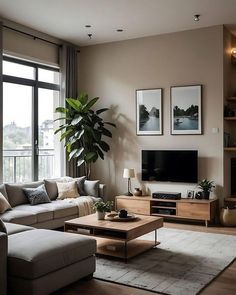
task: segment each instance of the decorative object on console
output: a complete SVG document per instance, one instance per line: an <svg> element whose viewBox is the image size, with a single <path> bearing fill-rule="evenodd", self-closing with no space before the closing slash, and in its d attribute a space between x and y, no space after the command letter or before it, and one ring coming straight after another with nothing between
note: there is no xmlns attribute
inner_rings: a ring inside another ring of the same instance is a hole
<svg viewBox="0 0 236 295"><path fill-rule="evenodd" d="M144 89L136 90L136 129L137 135L163 135L162 128L162 91L161 87L156 89Z"/></svg>
<svg viewBox="0 0 236 295"><path fill-rule="evenodd" d="M104 126L108 125L116 128L116 125L110 122L105 122L100 116L100 114L110 109L104 108L95 111L91 109L100 97L96 97L90 100L88 99L88 95L82 92L77 99L67 98L66 100L68 107L57 107L55 111L59 113L63 116L55 120L65 120L65 123L61 125L55 132L55 134L61 131L60 141L66 140L65 144L66 150L69 154L68 158L69 162L73 158L77 159L77 166L84 164L84 167L86 178L89 179L91 170L91 163L96 162L99 157L104 160L104 152L108 152L110 150L110 146L104 141L104 136L112 137L112 133Z"/></svg>
<svg viewBox="0 0 236 295"><path fill-rule="evenodd" d="M97 214L97 219L99 220L103 220L105 218L106 212L111 212L111 209L113 205L113 202L107 201L109 202L104 202L100 200L96 202L95 202L93 206L93 209L96 210Z"/></svg>
<svg viewBox="0 0 236 295"><path fill-rule="evenodd" d="M142 190L139 188L135 188L133 194L135 196L142 196Z"/></svg>
<svg viewBox="0 0 236 295"><path fill-rule="evenodd" d="M133 196L133 194L131 192L131 179L129 178L134 178L135 176L135 174L134 169L125 168L124 167L123 178L127 178L128 180L128 189L126 195L129 196Z"/></svg>
<svg viewBox="0 0 236 295"><path fill-rule="evenodd" d="M202 85L194 85L192 86L177 86L171 87L171 135L186 134L184 135L191 134L202 134L201 96L202 90Z"/></svg>
<svg viewBox="0 0 236 295"><path fill-rule="evenodd" d="M123 209L122 208L119 212L119 215L117 215L121 218L126 218L128 214L127 210Z"/></svg>
<svg viewBox="0 0 236 295"><path fill-rule="evenodd" d="M187 196L188 198L192 198L193 200L194 196L194 191L192 190L188 190L187 192Z"/></svg>
<svg viewBox="0 0 236 295"><path fill-rule="evenodd" d="M215 189L214 181L210 181L206 179L201 180L198 184L198 188L200 188L202 190L201 193L203 199L209 199L210 193L213 189L214 187Z"/></svg>

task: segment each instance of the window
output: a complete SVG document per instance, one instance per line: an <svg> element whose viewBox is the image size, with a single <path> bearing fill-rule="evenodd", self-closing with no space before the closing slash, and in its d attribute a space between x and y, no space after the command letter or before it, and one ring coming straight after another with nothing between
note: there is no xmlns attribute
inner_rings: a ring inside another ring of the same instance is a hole
<svg viewBox="0 0 236 295"><path fill-rule="evenodd" d="M55 118L55 108L60 104L59 81L60 78L58 69L53 68L25 61L15 59L8 57L4 57L3 64L3 182L15 182L28 181L52 177L60 176L62 169L61 145L57 136L54 136L54 130L58 127L58 123L54 122Z"/></svg>

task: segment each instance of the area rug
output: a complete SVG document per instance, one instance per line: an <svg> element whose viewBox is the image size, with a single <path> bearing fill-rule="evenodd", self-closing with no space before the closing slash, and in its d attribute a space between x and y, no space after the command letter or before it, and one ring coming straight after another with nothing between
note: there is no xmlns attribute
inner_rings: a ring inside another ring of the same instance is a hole
<svg viewBox="0 0 236 295"><path fill-rule="evenodd" d="M100 279L143 289L162 294L181 295L190 295L197 294L207 285L235 259L236 251L236 236L197 232L191 231L162 228L158 231L158 240L162 243L156 247L130 260L126 263L122 261L106 258L97 258L97 268L94 277ZM142 239L153 239L153 232L142 237Z"/></svg>

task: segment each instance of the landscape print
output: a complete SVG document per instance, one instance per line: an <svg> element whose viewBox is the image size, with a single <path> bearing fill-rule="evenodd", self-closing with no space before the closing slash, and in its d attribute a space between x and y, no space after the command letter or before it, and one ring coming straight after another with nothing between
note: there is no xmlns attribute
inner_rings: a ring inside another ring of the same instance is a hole
<svg viewBox="0 0 236 295"><path fill-rule="evenodd" d="M202 134L201 117L201 85L197 85L193 86L189 86L171 87L171 116L172 134Z"/></svg>
<svg viewBox="0 0 236 295"><path fill-rule="evenodd" d="M162 96L162 89L147 89L143 90L136 90L137 116L137 135L161 135L162 133Z"/></svg>

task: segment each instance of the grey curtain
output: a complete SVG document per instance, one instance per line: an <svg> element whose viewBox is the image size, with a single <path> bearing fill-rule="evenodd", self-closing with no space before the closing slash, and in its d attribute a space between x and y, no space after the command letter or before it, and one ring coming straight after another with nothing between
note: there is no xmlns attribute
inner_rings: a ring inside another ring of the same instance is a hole
<svg viewBox="0 0 236 295"><path fill-rule="evenodd" d="M62 76L61 87L61 94L64 98L64 99L69 97L74 98L76 98L78 93L77 92L77 82L78 84L77 78L78 66L77 61L78 63L77 56L77 49L69 45L63 45L61 49L60 64ZM68 162L68 156L66 153L66 175L73 177L77 177L80 176L80 172L76 162L75 160L70 160L72 161Z"/></svg>
<svg viewBox="0 0 236 295"><path fill-rule="evenodd" d="M3 181L3 173L2 169L3 165L3 88L2 71L2 63L3 45L3 37L2 39L3 32L3 28L1 20L0 22L0 183L4 182Z"/></svg>

